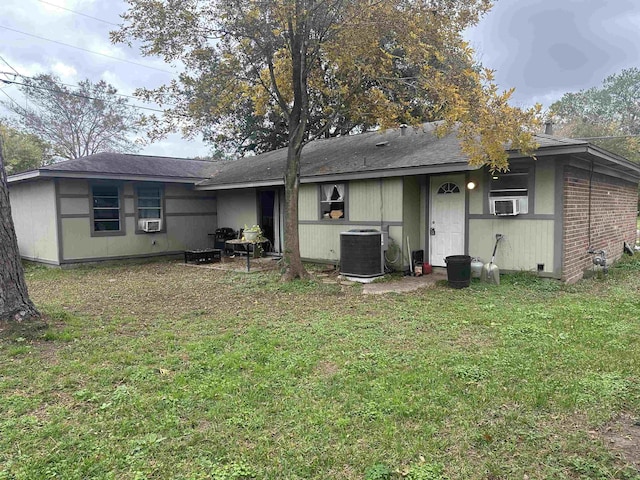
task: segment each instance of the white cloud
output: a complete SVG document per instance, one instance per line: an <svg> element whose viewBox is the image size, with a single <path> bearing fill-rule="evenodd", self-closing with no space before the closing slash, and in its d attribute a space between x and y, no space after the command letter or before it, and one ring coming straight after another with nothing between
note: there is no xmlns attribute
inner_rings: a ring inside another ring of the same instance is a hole
<svg viewBox="0 0 640 480"><path fill-rule="evenodd" d="M111 71L107 70L101 74L101 79L105 81L116 88L120 94L131 95L134 89L130 85L123 81L122 76L119 75Z"/></svg>
<svg viewBox="0 0 640 480"><path fill-rule="evenodd" d="M56 75L61 78L63 83L72 83L76 81L78 73L74 66L68 65L59 61L52 65L51 64L50 70Z"/></svg>
<svg viewBox="0 0 640 480"><path fill-rule="evenodd" d="M187 140L182 139L179 134L171 134L165 139L146 146L140 153L142 154L158 156L176 156L180 158L192 158L198 156L205 156L209 154L209 149L201 139Z"/></svg>
<svg viewBox="0 0 640 480"><path fill-rule="evenodd" d="M89 5L95 3L91 0L89 1L83 0L48 0L39 2L39 8L48 14L51 15L61 16L74 15L70 10L81 11Z"/></svg>

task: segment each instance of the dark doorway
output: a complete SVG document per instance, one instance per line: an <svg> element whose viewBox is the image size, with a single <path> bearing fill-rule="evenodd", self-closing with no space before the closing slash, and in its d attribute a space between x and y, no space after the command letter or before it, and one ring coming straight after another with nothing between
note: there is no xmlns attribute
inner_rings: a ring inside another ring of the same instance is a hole
<svg viewBox="0 0 640 480"><path fill-rule="evenodd" d="M275 244L276 246L275 231L274 209L276 198L276 192L272 190L264 190L259 192L260 220L260 225L263 231L263 235L270 241L269 250L273 251Z"/></svg>

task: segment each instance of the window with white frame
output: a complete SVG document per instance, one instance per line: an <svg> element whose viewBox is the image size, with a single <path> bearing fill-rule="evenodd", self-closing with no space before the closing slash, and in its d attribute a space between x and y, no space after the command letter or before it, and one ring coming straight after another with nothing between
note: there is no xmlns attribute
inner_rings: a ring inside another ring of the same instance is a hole
<svg viewBox="0 0 640 480"><path fill-rule="evenodd" d="M122 232L122 224L120 190L117 185L92 185L92 232L97 233L109 234Z"/></svg>
<svg viewBox="0 0 640 480"><path fill-rule="evenodd" d="M503 205L510 203L513 205L512 210L520 214L528 214L530 172L526 171L511 171L504 173L496 173L492 174L490 184L489 195L490 207L491 213L499 214L496 209L501 208L497 205Z"/></svg>
<svg viewBox="0 0 640 480"><path fill-rule="evenodd" d="M331 219L336 220L345 218L345 201L346 189L344 183L333 183L331 184L322 184L320 187L320 193L321 197L320 204L320 210L321 218L326 219Z"/></svg>

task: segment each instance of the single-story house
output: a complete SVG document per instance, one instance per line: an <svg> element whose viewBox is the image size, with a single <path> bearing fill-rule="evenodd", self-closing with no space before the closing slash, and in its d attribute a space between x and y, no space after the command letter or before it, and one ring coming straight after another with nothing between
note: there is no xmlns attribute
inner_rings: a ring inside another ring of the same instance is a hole
<svg viewBox="0 0 640 480"><path fill-rule="evenodd" d="M11 207L20 251L23 258L42 263L57 265L172 254L206 246L209 234L215 231L217 223L215 192L196 190L195 185L206 179L215 171L211 162L161 157L107 153L102 153L82 158L58 163L8 177Z"/></svg>
<svg viewBox="0 0 640 480"><path fill-rule="evenodd" d="M486 168L470 167L454 134L437 137L431 124L418 128L403 128L314 141L303 149L300 173L299 228L301 253L304 259L333 263L340 262L340 233L354 229L381 229L403 249L395 267L407 269L411 259L407 246L424 251L425 261L443 267L448 255L466 254L489 261L497 234L502 234L495 261L503 271L529 271L570 282L575 281L594 263L589 250L604 250L611 261L622 254L625 243L636 243L636 220L640 166L587 142L542 134L536 135L539 146L533 159L510 150L510 171L493 175ZM56 264L171 253L213 245L211 235L219 227L241 228L245 225L261 224L276 253L283 251L284 198L283 175L287 155L284 149L230 162L209 163L189 160L118 154L101 154L57 164L9 177L13 214L22 255L32 260Z"/></svg>

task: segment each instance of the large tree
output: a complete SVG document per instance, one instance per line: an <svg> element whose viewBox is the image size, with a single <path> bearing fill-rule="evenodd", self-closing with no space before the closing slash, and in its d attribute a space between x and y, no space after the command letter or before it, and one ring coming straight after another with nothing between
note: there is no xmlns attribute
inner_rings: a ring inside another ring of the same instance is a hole
<svg viewBox="0 0 640 480"><path fill-rule="evenodd" d="M25 78L20 88L29 101L24 105L11 101L2 101L3 105L17 115L16 120L24 130L35 135L49 143L53 154L68 159L73 159L105 151L134 152L139 148L131 136L139 129L141 117L129 104L127 98L116 95L117 90L105 81L92 82L88 79L80 82L77 88L71 88L62 84L56 76L43 74L32 78Z"/></svg>
<svg viewBox="0 0 640 480"><path fill-rule="evenodd" d="M4 166L3 146L2 135L0 135L0 322L19 322L33 320L40 318L39 313L29 297L22 266L10 206L6 172Z"/></svg>
<svg viewBox="0 0 640 480"><path fill-rule="evenodd" d="M9 125L7 122L0 119L0 135L4 140L5 160L5 169L7 174L14 174L29 170L36 169L52 162L48 144L35 135L23 132Z"/></svg>
<svg viewBox="0 0 640 480"><path fill-rule="evenodd" d="M605 78L601 87L595 87L575 93L567 93L550 107L551 114L558 127L558 132L569 137L589 139L594 144L599 145L634 161L640 162L640 70L636 68L629 68Z"/></svg>
<svg viewBox="0 0 640 480"><path fill-rule="evenodd" d="M534 147L533 137L526 127L533 123L535 110L524 112L507 105L511 92L499 93L492 81L491 72L474 65L472 51L460 36L463 30L476 22L490 7L490 0L221 0L173 2L169 0L130 0L122 28L112 34L113 41L138 42L144 55L160 55L168 62L182 62L184 70L177 80L157 89L139 91L140 96L172 107L167 109L163 119L156 119L155 134L162 134L179 127L185 132L223 132L231 126L260 119L259 125L286 138L287 156L285 175L285 258L288 279L306 275L299 254L298 221L298 195L301 148L309 141L350 125L389 127L404 123L416 124L433 119L442 120L440 134L456 126L465 151L474 165L488 164L493 168L507 168L506 144L529 151Z"/></svg>

